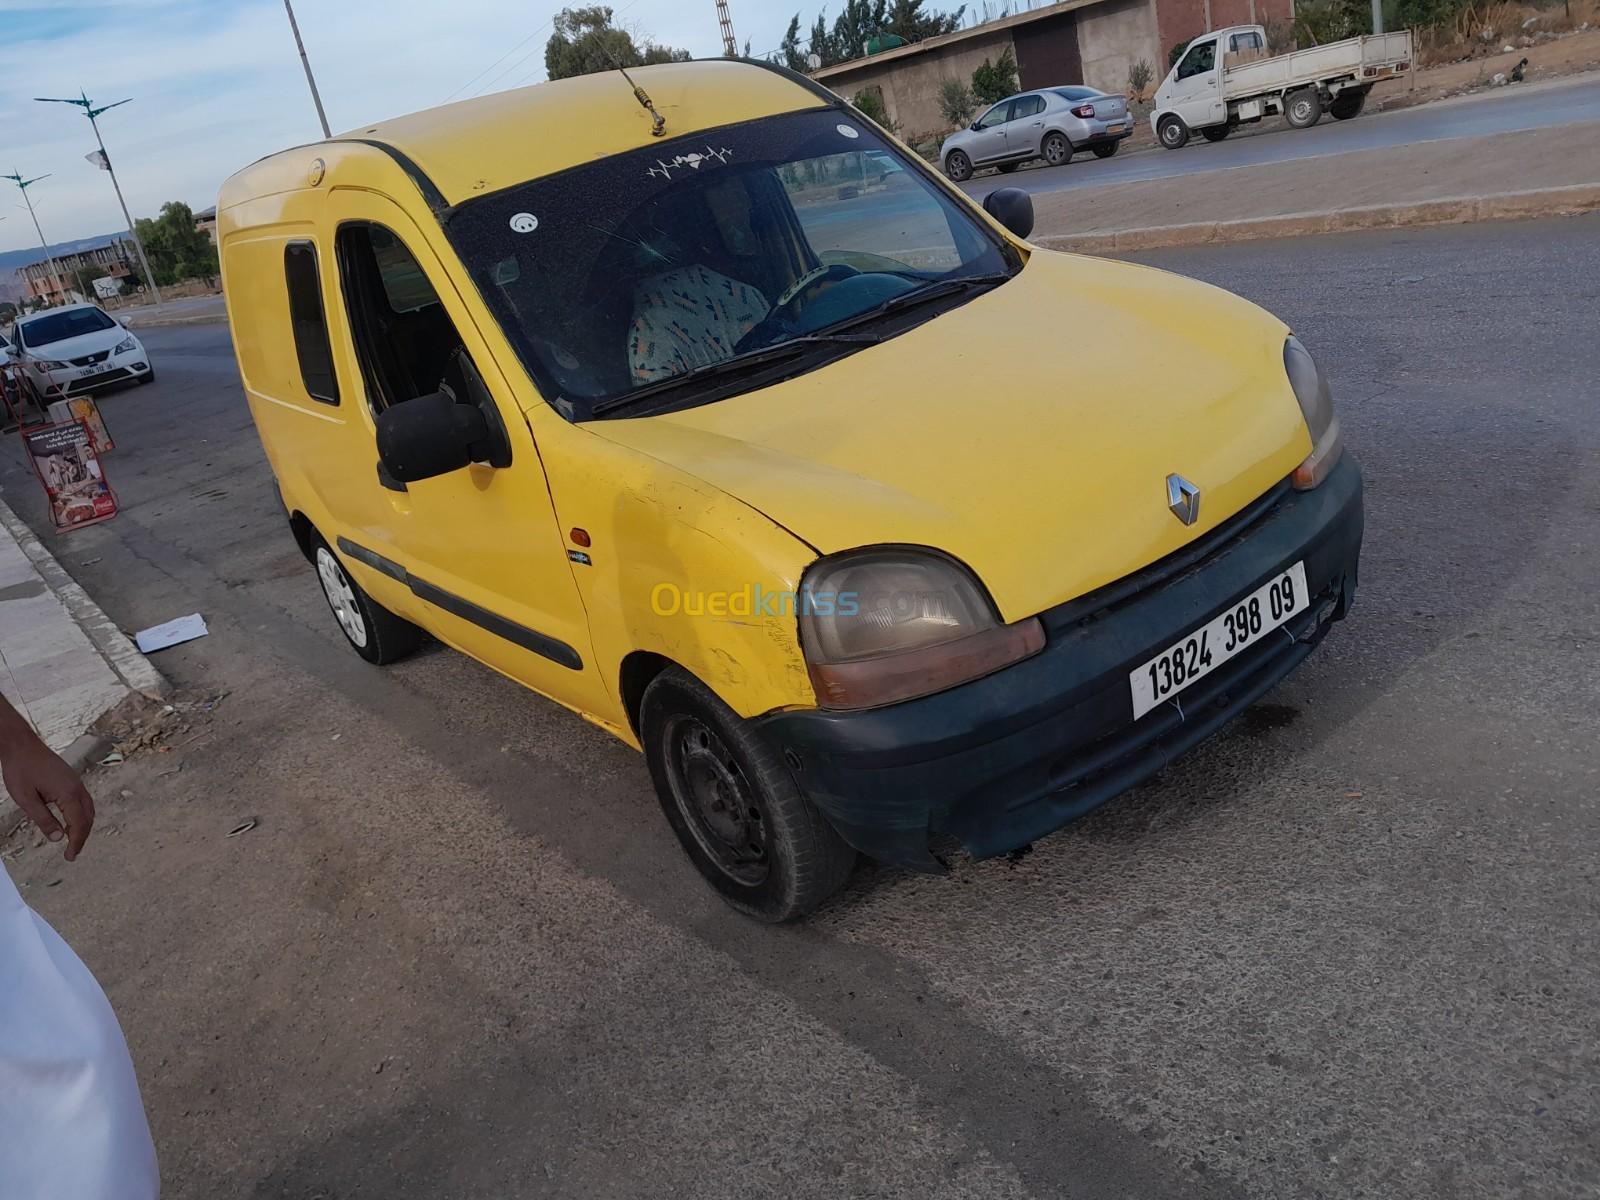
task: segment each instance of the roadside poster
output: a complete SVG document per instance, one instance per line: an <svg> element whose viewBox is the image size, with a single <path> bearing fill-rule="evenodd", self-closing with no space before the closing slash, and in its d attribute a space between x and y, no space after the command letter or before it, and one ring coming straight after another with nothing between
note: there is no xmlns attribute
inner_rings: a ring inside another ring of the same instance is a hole
<svg viewBox="0 0 1600 1200"><path fill-rule="evenodd" d="M103 454L115 448L97 405L91 396L86 395L52 402L48 409L51 420L60 424L80 419L88 427L95 450Z"/></svg>
<svg viewBox="0 0 1600 1200"><path fill-rule="evenodd" d="M46 492L55 529L63 531L106 520L117 513L117 502L108 484L91 432L82 420L73 420L23 432L22 436L32 465Z"/></svg>

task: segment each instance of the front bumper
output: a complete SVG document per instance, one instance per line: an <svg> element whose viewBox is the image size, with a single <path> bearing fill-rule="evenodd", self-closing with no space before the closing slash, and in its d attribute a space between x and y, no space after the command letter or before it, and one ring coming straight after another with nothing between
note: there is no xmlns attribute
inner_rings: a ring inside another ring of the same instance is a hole
<svg viewBox="0 0 1600 1200"><path fill-rule="evenodd" d="M1318 489L1295 493L1285 483L1199 542L1119 582L1041 614L1048 641L1040 653L1003 671L933 696L868 711L792 710L760 718L766 733L782 750L800 787L856 849L891 865L933 871L941 866L928 849L934 835L954 835L975 858L1004 853L1048 834L1148 778L1253 703L1301 662L1354 599L1363 522L1361 475L1348 455ZM1300 559L1304 561L1312 604L1273 635L1134 722L1128 672Z"/></svg>

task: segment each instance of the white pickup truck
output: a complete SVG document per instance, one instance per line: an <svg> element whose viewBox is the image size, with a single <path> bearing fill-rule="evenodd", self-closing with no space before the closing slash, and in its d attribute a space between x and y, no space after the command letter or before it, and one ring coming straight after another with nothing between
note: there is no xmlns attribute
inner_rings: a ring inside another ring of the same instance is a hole
<svg viewBox="0 0 1600 1200"><path fill-rule="evenodd" d="M1179 150L1196 130L1209 141L1221 141L1236 125L1258 121L1268 114L1282 113L1291 126L1302 129L1315 124L1326 110L1339 119L1354 118L1361 110L1368 92L1375 83L1408 75L1414 62L1411 31L1357 37L1276 56L1267 56L1264 28L1244 24L1195 37L1158 89L1151 118L1153 129L1164 148Z"/></svg>

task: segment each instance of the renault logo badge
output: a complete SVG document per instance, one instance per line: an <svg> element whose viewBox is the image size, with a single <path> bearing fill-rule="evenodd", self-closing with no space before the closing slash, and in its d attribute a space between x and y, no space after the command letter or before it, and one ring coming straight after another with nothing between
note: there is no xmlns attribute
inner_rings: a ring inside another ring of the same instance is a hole
<svg viewBox="0 0 1600 1200"><path fill-rule="evenodd" d="M1174 473L1167 476L1167 483L1169 507L1173 514L1186 526L1194 524L1198 519L1200 508L1200 491L1198 487L1180 475Z"/></svg>

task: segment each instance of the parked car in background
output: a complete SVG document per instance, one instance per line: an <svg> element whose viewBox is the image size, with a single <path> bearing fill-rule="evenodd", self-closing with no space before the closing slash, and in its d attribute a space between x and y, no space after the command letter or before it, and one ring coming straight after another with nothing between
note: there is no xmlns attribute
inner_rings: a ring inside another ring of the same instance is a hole
<svg viewBox="0 0 1600 1200"><path fill-rule="evenodd" d="M13 326L13 359L22 368L23 386L37 404L82 394L114 383L135 380L141 384L153 381L154 373L146 351L139 339L97 305L79 302L20 317Z"/></svg>
<svg viewBox="0 0 1600 1200"><path fill-rule="evenodd" d="M957 183L968 179L975 169L993 166L1006 173L1031 159L1042 159L1051 166L1066 165L1077 151L1090 150L1099 158L1110 158L1132 130L1125 99L1084 86L1061 86L1022 93L998 102L979 117L970 128L950 135L941 146L941 163L946 174Z"/></svg>

